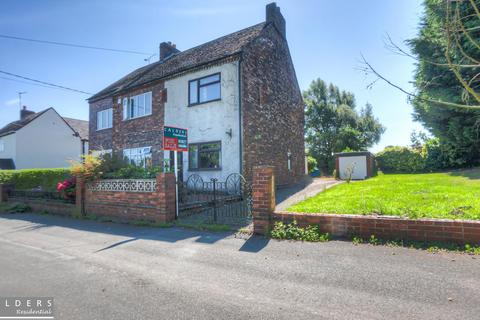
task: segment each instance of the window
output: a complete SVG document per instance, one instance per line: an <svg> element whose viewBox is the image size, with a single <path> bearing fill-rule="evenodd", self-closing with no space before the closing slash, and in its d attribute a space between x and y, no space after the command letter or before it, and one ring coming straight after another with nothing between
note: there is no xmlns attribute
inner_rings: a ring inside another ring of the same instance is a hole
<svg viewBox="0 0 480 320"><path fill-rule="evenodd" d="M213 75L189 81L189 105L194 105L207 102L221 99L221 82L220 73L218 73Z"/></svg>
<svg viewBox="0 0 480 320"><path fill-rule="evenodd" d="M152 114L152 92L147 92L142 94L134 96L128 98L124 98L123 103L123 119L125 120L150 115Z"/></svg>
<svg viewBox="0 0 480 320"><path fill-rule="evenodd" d="M210 143L192 144L189 145L189 170L201 170L205 169L210 170L221 169L221 142L208 142Z"/></svg>
<svg viewBox="0 0 480 320"><path fill-rule="evenodd" d="M3 152L5 149L5 145L3 140L0 140L0 152Z"/></svg>
<svg viewBox="0 0 480 320"><path fill-rule="evenodd" d="M151 147L139 147L141 148L136 148L124 149L123 151L123 155L125 159L129 161L129 163L139 166L146 167L148 167L152 165L152 160Z"/></svg>
<svg viewBox="0 0 480 320"><path fill-rule="evenodd" d="M110 108L97 112L97 130L107 129L108 128L112 128L113 112L113 110L114 109Z"/></svg>

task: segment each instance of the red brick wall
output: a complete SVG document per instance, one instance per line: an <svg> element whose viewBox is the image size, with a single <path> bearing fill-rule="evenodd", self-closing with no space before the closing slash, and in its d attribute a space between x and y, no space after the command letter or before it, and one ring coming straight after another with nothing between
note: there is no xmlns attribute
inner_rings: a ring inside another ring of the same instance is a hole
<svg viewBox="0 0 480 320"><path fill-rule="evenodd" d="M175 179L173 173L162 173L157 176L157 192L119 192L99 191L85 190L85 213L100 216L107 216L112 217L120 221L145 220L159 222L167 222L175 219Z"/></svg>
<svg viewBox="0 0 480 320"><path fill-rule="evenodd" d="M295 220L300 226L317 225L322 232L338 237L349 237L354 235L369 238L372 234L381 239L398 239L431 242L436 241L449 242L461 244L480 244L480 221L470 221L439 219L422 219L414 220L400 217L378 216L321 214L294 213L288 212L275 212L275 197L273 167L254 167L252 193L253 191L253 220L255 233L267 235L277 221L289 223Z"/></svg>
<svg viewBox="0 0 480 320"><path fill-rule="evenodd" d="M274 172L274 167L270 166L258 166L253 168L253 184L252 188L253 206L253 210L254 232L260 234L268 234L271 224L271 214L275 207L275 184L273 172Z"/></svg>
<svg viewBox="0 0 480 320"><path fill-rule="evenodd" d="M33 212L39 213L46 212L50 214L63 215L68 216L74 213L76 208L75 204L66 203L58 201L52 200L34 199L19 197L9 197L7 201L14 202L19 202L23 203L27 205L31 208Z"/></svg>
<svg viewBox="0 0 480 320"><path fill-rule="evenodd" d="M311 214L280 212L276 212L272 214L272 223L276 221L282 221L288 223L295 219L300 226L318 225L322 232L326 232L338 237L347 237L353 235L364 237L369 237L372 235L382 239L399 239L432 242L437 241L450 242L462 244L480 244L480 221L445 220L441 219L422 219L414 220L398 217L347 215Z"/></svg>

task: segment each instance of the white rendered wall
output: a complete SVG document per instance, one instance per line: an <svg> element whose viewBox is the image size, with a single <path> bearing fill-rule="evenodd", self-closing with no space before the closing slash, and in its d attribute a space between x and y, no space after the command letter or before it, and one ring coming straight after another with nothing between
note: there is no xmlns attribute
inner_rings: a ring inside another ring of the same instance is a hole
<svg viewBox="0 0 480 320"><path fill-rule="evenodd" d="M81 148L81 142L79 137L75 137L73 131L57 113L51 108L21 129L16 132L16 169L37 168L56 168L67 167L70 165L68 160L80 160Z"/></svg>
<svg viewBox="0 0 480 320"><path fill-rule="evenodd" d="M165 125L188 129L188 143L195 143L221 141L221 170L190 171L188 167L188 152L184 152L183 158L184 176L185 181L192 173L199 174L206 181L215 177L223 182L230 173L240 173L240 144L239 140L240 130L239 125L238 62L232 62L191 73L166 81L164 86L167 90L167 101L165 105ZM210 75L221 72L221 100L188 107L188 81L197 78ZM169 151L165 151L165 158L169 158ZM232 132L231 138L227 133Z"/></svg>

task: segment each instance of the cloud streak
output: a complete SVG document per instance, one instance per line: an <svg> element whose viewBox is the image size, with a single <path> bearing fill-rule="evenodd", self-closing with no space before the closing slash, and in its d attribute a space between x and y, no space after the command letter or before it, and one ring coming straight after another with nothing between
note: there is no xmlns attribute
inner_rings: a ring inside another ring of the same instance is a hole
<svg viewBox="0 0 480 320"><path fill-rule="evenodd" d="M19 99L17 98L13 98L15 99L12 99L5 101L5 105L10 106L12 106L19 103Z"/></svg>

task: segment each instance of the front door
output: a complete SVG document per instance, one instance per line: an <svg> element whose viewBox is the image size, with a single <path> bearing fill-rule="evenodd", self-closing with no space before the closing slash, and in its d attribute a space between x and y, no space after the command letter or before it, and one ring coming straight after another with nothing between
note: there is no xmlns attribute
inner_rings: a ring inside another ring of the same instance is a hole
<svg viewBox="0 0 480 320"><path fill-rule="evenodd" d="M178 181L183 181L183 152L179 152L181 151L177 152L177 169L178 169L177 173L178 177ZM172 169L173 172L174 168L174 151L170 151L170 156L169 154L170 160L170 166Z"/></svg>

